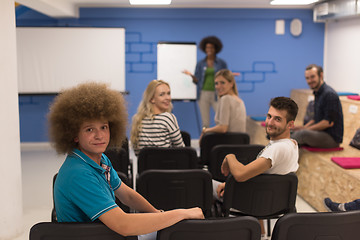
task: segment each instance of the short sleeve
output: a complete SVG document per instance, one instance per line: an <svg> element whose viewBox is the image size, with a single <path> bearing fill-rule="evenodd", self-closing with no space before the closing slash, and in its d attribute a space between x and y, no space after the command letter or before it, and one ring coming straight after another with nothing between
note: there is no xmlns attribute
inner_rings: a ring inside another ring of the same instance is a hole
<svg viewBox="0 0 360 240"><path fill-rule="evenodd" d="M271 168L265 171L265 173L272 174L286 174L290 172L295 172L298 168L298 147L295 141L291 140L282 140L284 141L278 140L282 142L274 143L266 147L258 156L263 158L270 159L272 164Z"/></svg>
<svg viewBox="0 0 360 240"><path fill-rule="evenodd" d="M259 156L268 159L270 159L272 164L272 168L274 168L279 162L278 160L286 159L290 158L287 155L288 152L289 154L288 147L289 147L288 144L284 143L276 143L276 147L271 146L271 145L263 151Z"/></svg>

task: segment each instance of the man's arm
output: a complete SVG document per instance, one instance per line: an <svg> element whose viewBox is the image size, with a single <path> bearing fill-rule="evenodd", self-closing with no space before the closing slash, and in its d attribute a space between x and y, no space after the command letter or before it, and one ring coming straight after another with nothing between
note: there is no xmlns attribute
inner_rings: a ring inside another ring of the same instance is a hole
<svg viewBox="0 0 360 240"><path fill-rule="evenodd" d="M114 231L124 236L139 235L154 232L172 225L184 219L203 219L204 217L201 208L179 209L165 212L161 212L155 208L144 198L138 193L123 183L115 192L116 195L122 203L136 210L147 213L129 214L125 213L118 207L110 210L102 214L99 218L104 224Z"/></svg>
<svg viewBox="0 0 360 240"><path fill-rule="evenodd" d="M160 211L151 205L146 199L137 192L123 183L122 183L118 189L115 192L116 197L124 204L127 206L140 212L151 213L155 213Z"/></svg>
<svg viewBox="0 0 360 240"><path fill-rule="evenodd" d="M225 158L222 164L221 169L222 173L226 176L230 173L232 174L235 180L239 182L243 182L260 174L271 168L272 164L270 159L264 158L262 157L258 158L250 163L246 165L244 165L237 160L234 154L228 154Z"/></svg>
<svg viewBox="0 0 360 240"><path fill-rule="evenodd" d="M321 131L328 128L333 126L334 124L334 122L331 122L331 123L327 120L322 120L316 124L314 120L310 120L306 125L298 127L294 127L293 130L299 130L303 129L314 130Z"/></svg>
<svg viewBox="0 0 360 240"><path fill-rule="evenodd" d="M321 131L333 126L334 124L334 122L331 122L331 123L327 120L324 119L317 123L311 125L305 128L306 129L310 130L314 130Z"/></svg>
<svg viewBox="0 0 360 240"><path fill-rule="evenodd" d="M182 209L178 209L164 212L156 213L140 213L128 214L124 212L118 207L116 207L102 214L98 219L102 222L108 227L114 231L124 236L142 235L157 231L170 226L182 220L187 219L203 219L204 217L201 208Z"/></svg>
<svg viewBox="0 0 360 240"><path fill-rule="evenodd" d="M309 127L314 124L315 121L313 119L309 121L304 125L302 126L295 126L291 129L295 131L308 128Z"/></svg>

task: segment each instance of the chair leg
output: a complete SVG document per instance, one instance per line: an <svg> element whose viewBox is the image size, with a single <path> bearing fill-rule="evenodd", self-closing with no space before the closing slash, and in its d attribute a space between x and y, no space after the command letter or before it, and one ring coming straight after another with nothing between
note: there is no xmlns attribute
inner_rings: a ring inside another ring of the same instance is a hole
<svg viewBox="0 0 360 240"><path fill-rule="evenodd" d="M271 219L267 219L267 234L269 238L271 235Z"/></svg>

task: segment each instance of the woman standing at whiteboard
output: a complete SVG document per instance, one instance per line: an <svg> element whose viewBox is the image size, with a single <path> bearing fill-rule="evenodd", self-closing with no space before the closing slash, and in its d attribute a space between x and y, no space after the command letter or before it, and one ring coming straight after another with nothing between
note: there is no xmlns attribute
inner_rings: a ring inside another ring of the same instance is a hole
<svg viewBox="0 0 360 240"><path fill-rule="evenodd" d="M195 69L195 73L193 76L187 69L182 72L192 77L193 82L197 85L197 98L202 120L202 127L209 127L210 123L210 107L212 107L215 111L216 107L216 100L214 79L215 73L222 69L227 69L227 65L225 61L217 57L216 54L220 52L223 46L221 41L215 36L209 36L202 39L198 47L205 53L206 53L206 57L198 62Z"/></svg>
<svg viewBox="0 0 360 240"><path fill-rule="evenodd" d="M139 105L137 113L132 117L131 143L137 156L141 148L148 147L181 147L185 146L180 131L177 120L174 114L171 113L172 108L170 88L169 84L167 82L160 80L153 80L148 85L143 95L143 98Z"/></svg>

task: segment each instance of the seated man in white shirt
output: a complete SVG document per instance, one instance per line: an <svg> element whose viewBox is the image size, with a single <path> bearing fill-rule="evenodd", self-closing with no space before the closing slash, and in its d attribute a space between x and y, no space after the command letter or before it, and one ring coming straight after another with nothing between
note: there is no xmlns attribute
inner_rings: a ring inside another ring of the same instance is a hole
<svg viewBox="0 0 360 240"><path fill-rule="evenodd" d="M298 110L298 106L292 99L285 97L277 97L271 100L266 120L266 132L270 138L269 144L258 154L257 159L246 165L244 165L236 159L235 154L228 154L223 161L221 168L222 173L227 176L231 173L236 181L243 182L256 176L263 173L268 174L279 174L283 175L294 172L298 169L298 145L296 141L290 138L290 131L293 126ZM218 198L220 198L224 195L225 183L213 181L213 186ZM261 233L264 233L263 228Z"/></svg>

